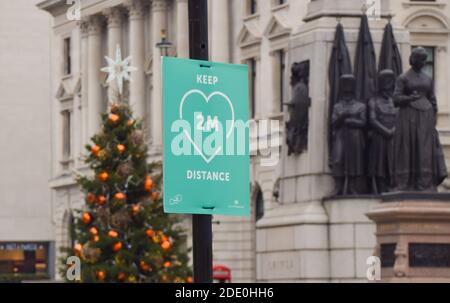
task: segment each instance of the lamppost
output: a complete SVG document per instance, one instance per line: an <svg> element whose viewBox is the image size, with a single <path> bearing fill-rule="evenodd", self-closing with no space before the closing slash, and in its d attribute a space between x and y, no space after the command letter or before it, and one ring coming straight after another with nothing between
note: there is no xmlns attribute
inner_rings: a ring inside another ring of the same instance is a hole
<svg viewBox="0 0 450 303"><path fill-rule="evenodd" d="M172 47L172 43L168 41L167 40L166 31L167 30L163 29L161 31L161 41L156 44L156 48L157 46L160 50L162 56L168 56L168 50Z"/></svg>
<svg viewBox="0 0 450 303"><path fill-rule="evenodd" d="M212 215L207 215L193 214L193 261L194 281L197 283L213 283L212 266ZM188 0L188 7L189 23L190 59L209 60L208 47L208 17L207 0Z"/></svg>

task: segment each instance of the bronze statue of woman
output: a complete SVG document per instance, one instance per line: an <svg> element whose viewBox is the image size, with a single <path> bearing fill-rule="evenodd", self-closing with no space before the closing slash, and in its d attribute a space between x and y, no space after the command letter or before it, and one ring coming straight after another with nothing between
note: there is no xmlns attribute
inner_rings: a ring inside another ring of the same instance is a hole
<svg viewBox="0 0 450 303"><path fill-rule="evenodd" d="M436 191L438 186L447 176L447 172L441 144L436 128L437 104L432 80L423 70L428 56L424 48L416 47L412 52L410 59L411 68L397 79L394 95L394 103L399 109L394 138L394 175L395 189L401 191Z"/></svg>
<svg viewBox="0 0 450 303"><path fill-rule="evenodd" d="M382 70L378 76L378 92L376 96L370 99L369 104L370 143L369 154L369 162L368 173L371 183L372 193L377 194L389 191L392 186L393 165L394 161L393 157L394 153L393 146L393 138L395 130L396 117L398 110L394 105L392 97L394 90L396 78L393 70Z"/></svg>

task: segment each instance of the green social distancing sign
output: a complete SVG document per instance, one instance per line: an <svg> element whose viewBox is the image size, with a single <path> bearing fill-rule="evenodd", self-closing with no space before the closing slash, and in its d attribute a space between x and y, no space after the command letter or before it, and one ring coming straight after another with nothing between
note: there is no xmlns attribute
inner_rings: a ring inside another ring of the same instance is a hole
<svg viewBox="0 0 450 303"><path fill-rule="evenodd" d="M248 216L250 212L249 205L249 196L250 184L249 177L250 163L249 154L248 101L248 67L244 65L225 64L203 61L164 57L162 66L163 70L163 109L164 131L164 163L163 167L164 187L164 208L167 213L214 214L241 216Z"/></svg>

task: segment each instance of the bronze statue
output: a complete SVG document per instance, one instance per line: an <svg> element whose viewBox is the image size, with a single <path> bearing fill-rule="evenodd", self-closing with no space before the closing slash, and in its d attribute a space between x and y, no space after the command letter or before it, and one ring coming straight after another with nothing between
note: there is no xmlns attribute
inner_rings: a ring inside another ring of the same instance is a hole
<svg viewBox="0 0 450 303"><path fill-rule="evenodd" d="M424 48L418 47L412 51L410 58L411 69L398 77L394 94L394 103L399 109L394 138L394 181L396 190L436 191L438 186L447 176L447 172L442 149L436 127L437 104L432 79L422 71L427 59L427 54Z"/></svg>
<svg viewBox="0 0 450 303"><path fill-rule="evenodd" d="M297 155L302 153L307 147L308 138L309 110L311 102L309 95L308 82L309 84L309 61L305 61L300 63L293 63L291 71L292 101L284 104L288 106L289 116L289 120L286 124L286 141L288 148L288 156L293 153Z"/></svg>
<svg viewBox="0 0 450 303"><path fill-rule="evenodd" d="M336 195L347 195L364 194L367 190L367 183L365 175L365 139L366 113L366 107L364 103L356 100L355 93L355 77L350 74L341 75L340 82L340 97L338 102L334 105L331 119L333 131L332 167L332 172L336 182Z"/></svg>
<svg viewBox="0 0 450 303"><path fill-rule="evenodd" d="M370 145L369 152L369 160L368 175L371 182L372 193L377 194L389 191L392 187L393 163L393 141L392 139L394 135L397 110L394 105L392 97L394 90L396 77L393 71L388 69L380 72L378 76L378 92L376 96L370 99L369 104Z"/></svg>

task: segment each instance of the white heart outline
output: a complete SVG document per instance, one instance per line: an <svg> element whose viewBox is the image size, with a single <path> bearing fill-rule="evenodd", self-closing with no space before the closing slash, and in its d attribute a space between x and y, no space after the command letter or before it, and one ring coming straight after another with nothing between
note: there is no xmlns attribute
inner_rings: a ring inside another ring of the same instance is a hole
<svg viewBox="0 0 450 303"><path fill-rule="evenodd" d="M211 98L217 95L221 96L227 101L229 106L231 110L232 117L232 121L231 126L226 135L226 139L228 139L232 133L234 129L235 117L234 109L231 101L227 95L221 92L216 91L207 96L201 91L197 89L192 89L184 94L180 103L179 109L180 119L183 120L183 115L182 110L185 102L188 96L195 93L200 94L207 103L209 102ZM187 138L191 143L195 149L199 154L205 161L208 165L217 155L221 150L223 146L220 147L208 158L205 156L192 139L190 134L185 130L184 132Z"/></svg>

